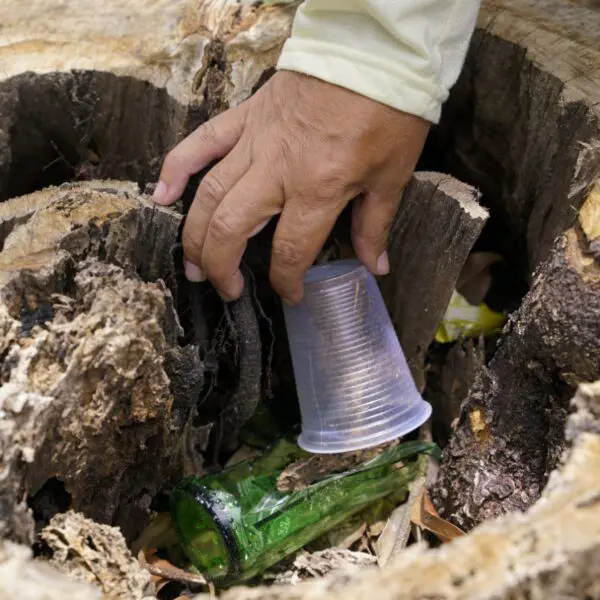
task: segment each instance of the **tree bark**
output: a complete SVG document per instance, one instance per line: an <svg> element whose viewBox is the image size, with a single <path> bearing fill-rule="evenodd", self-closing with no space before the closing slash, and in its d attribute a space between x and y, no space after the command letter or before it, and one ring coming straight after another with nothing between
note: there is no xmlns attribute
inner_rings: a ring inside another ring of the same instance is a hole
<svg viewBox="0 0 600 600"><path fill-rule="evenodd" d="M181 449L197 445L181 438L197 424L188 415L204 373L194 346L207 342L208 322L184 342L174 306L177 274L170 257L181 219L174 213L149 208L139 191L155 179L163 154L180 138L210 116L242 101L270 76L290 25L295 5L251 5L221 0L126 0L0 3L0 200L26 194L0 206L0 359L1 447L0 534L31 543L34 517L44 519L69 505L96 519L134 529L146 517L149 499L159 487L182 471ZM575 383L593 376L597 346L591 346L594 329L577 297L560 297L551 285L584 295L596 308L597 245L593 204L581 210L588 220L570 231L555 244L556 237L572 227L600 171L599 148L598 14L562 0L522 3L515 0L485 1L463 74L428 145L432 163L423 168L450 173L480 190L491 215L485 230L494 230L511 265L528 279L538 267L534 288L545 292L563 316L574 309L579 323L533 323L526 311L554 319L529 296L517 320L513 319L501 347L513 347L536 360L533 375L513 360L515 371L500 381L507 395L524 379L514 405L481 382L481 414L467 409L455 442L489 459L468 436L473 413L478 435L505 431L511 451L480 465L502 475L521 458L517 489L523 490L528 476L542 486L561 448L567 395ZM510 516L438 551L412 548L384 572L368 571L346 579L335 578L285 589L229 591L229 598L361 598L376 591L380 598L524 598L534 594L597 597L599 541L596 473L599 468L598 385L583 387L577 398L580 409L568 426L579 435L562 474L551 477L543 501L529 510L526 517ZM409 279L388 300L403 307L395 316L407 353L421 356L434 319L422 330L408 320L421 317ZM12 581L38 581L38 566L5 542L0 551L0 593ZM417 279L432 267L433 254L420 270L408 260L408 229L394 246ZM528 454L527 438L510 430L509 421L523 427L543 444ZM590 354L577 358L559 332L574 346L580 337ZM493 514L517 507L512 489L505 506L487 504ZM449 453L444 468L455 473L463 457ZM28 193L71 180L86 180L85 184ZM534 339L518 342L516 324L522 323ZM465 498L473 498L475 477L463 479ZM437 225L426 221L418 231L431 236ZM467 253L465 240L447 240L450 246ZM98 178L129 179L138 184L90 181ZM449 278L438 291L439 306L450 285ZM32 587L30 597L39 599L46 590ZM487 412L487 407L502 407L505 417ZM207 438L207 423L198 425L199 437ZM528 503L539 493L527 487ZM460 268L456 253L451 268Z"/></svg>
<svg viewBox="0 0 600 600"><path fill-rule="evenodd" d="M34 512L62 496L67 507L71 505L101 522L118 523L129 536L144 522L152 495L180 471L179 435L204 377L196 347L178 345L183 333L174 310L172 295L164 283L174 276L169 249L176 238L180 216L151 206L136 194L134 185L109 182L52 188L0 205L2 215L20 214L20 220L5 237L0 255L0 304L2 375L0 395L3 417L0 439L4 475L0 487L0 529L3 536L31 542L34 523L27 505L27 494ZM151 234L153 242L142 254L140 246ZM7 232L9 220L0 218ZM28 215L22 207L32 208Z"/></svg>
<svg viewBox="0 0 600 600"><path fill-rule="evenodd" d="M0 536L31 543L34 523L70 506L101 522L118 524L130 539L147 518L149 502L158 490L183 473L202 466L194 454L206 448L215 419L230 434L256 405L261 383L261 343L251 297L233 306L222 342L233 336L241 379L226 412L199 419L193 410L207 369L216 370L211 360L225 360L211 338L216 325L196 299L205 293L193 285L178 289L177 242L181 219L177 213L152 208L139 192L156 179L164 153L199 123L248 97L268 77L291 24L294 6L263 7L208 0L193 6L186 2L114 2L106 6L84 0L73 0L65 13L59 4L0 7L0 200L13 199L0 205L0 297L2 374L0 396L4 419L0 434L3 476L0 486ZM78 180L87 182L37 191L45 186Z"/></svg>
<svg viewBox="0 0 600 600"><path fill-rule="evenodd" d="M562 0L538 0L527 2L516 0L483 1L478 23L462 73L445 106L440 126L432 132L425 153L425 167L449 173L479 189L482 194L482 204L491 210L486 233L496 241L495 251L500 252L515 272L530 280L535 269L548 254L556 237L574 224L579 210L600 173L600 78L598 71L600 60L600 11L592 11Z"/></svg>
<svg viewBox="0 0 600 600"><path fill-rule="evenodd" d="M598 221L596 183L600 175L600 80L597 73L600 14L568 3L550 2L521 3L505 0L484 5L464 71L447 105L441 125L430 141L443 168L482 190L482 204L490 208L490 219L482 237L493 238L512 271L530 281L531 289L505 329L494 358L477 379L462 410L457 431L447 450L434 496L441 513L464 528L505 512L524 509L536 501L561 450L568 399L578 383L599 377L598 323L592 316L599 303L598 266L593 254L599 232L589 233Z"/></svg>
<svg viewBox="0 0 600 600"><path fill-rule="evenodd" d="M572 229L558 239L549 257L539 268L530 291L519 309L506 327L494 357L476 380L462 408L456 430L444 452L444 461L433 491L441 515L465 528L508 511L523 510L536 501L563 450L565 424L570 399L577 384L600 379L600 264L590 251L590 245L582 231Z"/></svg>
<svg viewBox="0 0 600 600"><path fill-rule="evenodd" d="M424 365L425 355L454 290L462 268L487 219L487 211L478 204L478 192L472 187L442 173L416 173L406 189L390 232L389 250L392 273L382 281L382 290L409 365L418 386L422 390L425 384Z"/></svg>

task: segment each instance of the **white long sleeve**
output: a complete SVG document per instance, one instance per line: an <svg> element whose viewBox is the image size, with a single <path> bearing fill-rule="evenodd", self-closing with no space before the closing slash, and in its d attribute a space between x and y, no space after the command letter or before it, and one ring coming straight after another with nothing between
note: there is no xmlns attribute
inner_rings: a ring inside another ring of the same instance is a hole
<svg viewBox="0 0 600 600"><path fill-rule="evenodd" d="M300 72L341 86L403 111L420 116L434 123L439 121L442 106L460 73L475 24L480 4L480 0L306 0L298 9L293 25L291 37L286 41L278 63L278 69Z"/></svg>

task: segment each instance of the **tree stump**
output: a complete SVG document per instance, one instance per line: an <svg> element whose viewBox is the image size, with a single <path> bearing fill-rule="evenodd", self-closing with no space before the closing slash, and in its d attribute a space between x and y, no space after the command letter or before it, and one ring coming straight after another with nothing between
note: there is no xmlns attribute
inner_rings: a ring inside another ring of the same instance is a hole
<svg viewBox="0 0 600 600"><path fill-rule="evenodd" d="M440 512L465 528L508 511L525 509L537 499L562 450L564 426L569 399L579 383L600 378L600 327L594 313L600 301L600 271L595 250L598 234L598 187L594 187L600 176L600 92L598 34L599 14L564 4L559 16L543 12L545 3L527 7L506 1L503 8L485 6L480 17L484 28L476 33L464 72L449 105L435 142L447 150L445 166L482 189L482 203L490 208L490 221L512 268L532 280L531 289L505 329L495 356L478 378L464 404L455 434L446 453L434 494ZM502 87L487 66L501 64L512 75Z"/></svg>
<svg viewBox="0 0 600 600"><path fill-rule="evenodd" d="M0 524L2 535L22 541L32 541L33 523L27 504L27 493L34 512L67 508L71 504L99 521L119 523L128 535L137 529L146 515L150 498L178 472L180 434L202 382L203 369L195 346L180 347L182 332L169 290L164 283L173 273L170 250L180 219L176 214L139 202L134 185L109 182L103 185L83 184L50 189L0 204L0 217L5 233L14 214L11 231L3 238L0 256L0 302L2 373L0 400L3 412L0 440L4 476L0 488ZM151 237L154 243L143 249L141 241Z"/></svg>
<svg viewBox="0 0 600 600"><path fill-rule="evenodd" d="M558 239L548 259L540 265L530 290L520 308L506 327L494 357L476 380L461 410L457 428L444 453L444 462L434 489L440 514L466 528L509 511L524 510L537 499L562 453L564 445L564 430L570 398L579 383L595 381L600 376L600 261L595 259L588 240L581 231L571 229Z"/></svg>
<svg viewBox="0 0 600 600"><path fill-rule="evenodd" d="M193 408L210 363L197 352L210 334L210 319L197 304L194 311L207 321L190 335L181 310L172 251L181 222L177 212L152 208L142 190L155 179L163 155L180 138L209 117L245 99L270 76L297 3L241 4L229 0L73 1L0 4L0 200L9 200L0 206L0 473L0 535L31 544L35 524L73 507L95 520L119 525L129 539L144 520L153 493L185 470L188 447L205 446L213 421L198 423ZM590 191L600 172L598 13L564 0L529 2L485 1L465 69L428 144L421 168L454 175L465 190L479 189L490 216L483 232L492 230L511 266L533 284L529 295L507 329L497 355L474 387L445 460L438 495L448 513L469 523L533 503L545 484L544 499L524 516L514 514L475 530L472 535L436 551L412 547L384 571L370 570L347 579L334 577L296 587L231 591L224 597L289 599L361 598L375 590L380 598L526 598L529 594L600 597L595 557L599 551L597 471L600 467L598 384L581 386L567 432L568 458L560 473L546 477L563 449L568 397L578 383L598 377L596 327L583 308L597 305L598 211ZM437 189L421 234L431 240L439 227L434 214L458 214L455 240L449 228L425 259L430 264L445 245L457 250L438 284L437 303L422 331L415 330L419 309L406 284L394 286L388 301L401 336L417 369L438 313L482 221L472 228L462 212L443 205ZM39 580L39 564L6 541L0 548L0 595L14 593L7 581ZM406 277L400 265L410 265L415 277L420 274L418 260L411 263L410 244L418 245L419 232L398 222L393 246L394 277ZM499 484L474 513L470 503L487 468L502 483L520 458L517 485L507 494ZM66 590L65 580L54 573L45 587ZM89 587L74 586L65 593L93 598ZM579 320L556 323L552 307ZM577 357L573 349L581 336L588 355ZM501 438L511 451L488 453ZM461 468L461 489L446 484ZM402 209L407 220L415 216L414 200ZM541 291L554 303L544 307L534 296ZM44 590L31 586L31 598L40 598ZM529 340L518 338L521 325Z"/></svg>

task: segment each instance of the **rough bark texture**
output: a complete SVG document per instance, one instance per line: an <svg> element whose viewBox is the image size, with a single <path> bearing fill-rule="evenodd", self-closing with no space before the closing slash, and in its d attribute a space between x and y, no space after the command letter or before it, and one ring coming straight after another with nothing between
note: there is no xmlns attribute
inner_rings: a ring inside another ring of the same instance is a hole
<svg viewBox="0 0 600 600"><path fill-rule="evenodd" d="M569 3L546 1L521 3L506 0L485 3L462 76L446 107L442 124L430 141L441 160L435 165L478 187L491 216L483 237L492 238L512 269L533 283L531 291L506 328L497 354L475 384L463 410L456 434L447 451L435 494L441 512L466 528L488 517L528 506L537 499L561 450L567 401L578 382L596 379L600 372L599 327L594 315L599 303L598 266L593 257L599 233L583 236L576 217L585 213L589 229L600 220L592 190L600 174L600 54L598 50L600 14Z"/></svg>
<svg viewBox="0 0 600 600"><path fill-rule="evenodd" d="M190 447L205 446L212 425L187 418L203 371L193 345L207 344L207 322L182 344L170 294L171 246L177 237L178 217L139 202L137 186L105 183L41 192L0 205L0 401L3 412L0 424L0 535L31 542L33 522L26 499L42 521L70 506L100 520L135 528L156 488L178 473ZM224 0L108 0L35 1L0 5L0 200L67 180L117 176L143 184L153 180L165 149L207 117L240 102L268 78L290 26L294 6L240 4ZM463 75L429 144L436 154L430 169L448 172L480 189L492 215L489 224L514 268L527 277L547 258L556 236L570 228L598 173L599 93L598 14L561 0L486 0ZM401 555L388 570L331 578L287 589L229 591L229 598L365 598L465 598L598 597L600 545L597 474L600 467L598 387L582 388L568 432L579 432L575 447L562 474L551 479L544 500L527 513L479 528L471 536L431 553L420 547ZM527 426L508 439L525 447L529 431L545 444L531 455L521 452L518 475L537 476L539 488L560 450L568 389L599 365L574 356L557 332L528 324L530 334L548 337L529 342L543 354L531 375L521 363L515 376L540 386L523 391L506 417ZM436 259L402 255L414 278L402 280L391 300L400 304L395 318L415 369L435 327L432 309L423 321L423 307L433 300L437 311L452 282L430 287L438 296L420 296L412 289ZM77 586L65 591L63 577L41 575L40 567L6 542L0 551L0 598L27 594L32 598L79 597ZM574 270L556 284L587 292L596 286L597 265L577 270L570 259L598 255L598 241L590 233L599 217L588 220L588 256L569 231L544 268ZM598 330L581 310L582 332L572 323L559 324L572 346ZM419 227L419 235L445 234L432 213ZM515 462L514 453L495 454L491 467L500 473ZM501 417L482 413L474 429L485 434ZM551 297L561 311L574 308L579 298L562 301L554 292ZM517 344L515 320L511 321L505 344ZM491 387L484 401L507 405ZM465 457L448 455L448 472ZM460 239L447 241L459 251L469 251ZM589 299L589 314L597 307L597 296ZM253 392L257 378L247 362ZM529 309L545 314L528 296ZM589 360L596 358L597 344L590 348ZM451 264L460 270L458 253ZM511 492L507 508L516 506Z"/></svg>
<svg viewBox="0 0 600 600"><path fill-rule="evenodd" d="M478 195L477 191L453 178L439 173L417 173L406 189L390 233L389 252L391 260L391 274L382 281L382 290L408 362L419 389L423 388L425 381L423 371L425 354L451 297L462 268L487 219L487 211L477 203Z"/></svg>
<svg viewBox="0 0 600 600"><path fill-rule="evenodd" d="M33 507L54 502L53 485L64 485L64 502L102 522L118 522L128 535L135 531L157 489L179 473L179 435L202 381L203 370L195 346L179 347L178 340L182 333L164 280L172 273L169 248L176 238L180 218L176 214L154 208L131 193L136 186L100 183L53 188L0 205L1 215L12 214L11 207L29 206L32 210L13 225L0 253L1 405L0 440L3 474L0 486L0 532L17 540L31 541L33 519L27 507L27 495L31 496ZM139 241L151 236L154 244L144 247Z"/></svg>
<svg viewBox="0 0 600 600"><path fill-rule="evenodd" d="M181 219L176 214L153 209L139 198L139 186L115 181L90 182L99 176L133 180L143 186L155 179L163 155L175 142L208 117L242 101L269 76L290 26L294 6L264 7L212 0L195 3L162 0L154 3L114 0L107 5L75 0L67 4L40 2L0 9L0 201L68 180L88 180L86 186L47 189L0 204L1 406L0 438L3 477L0 486L0 535L31 542L34 518L41 521L70 506L100 521L119 524L129 538L143 522L154 493L182 472L202 467L198 452L206 449L214 422L197 421L191 405L197 400L205 366L214 372L210 327L199 303L185 304L199 289L177 290L173 257ZM240 370L237 397L219 420L230 435L241 425L257 401L261 382L260 342L254 309L248 295L230 311L224 344L234 337L234 378ZM194 310L194 331L183 331L175 314L174 303L186 320Z"/></svg>
<svg viewBox="0 0 600 600"><path fill-rule="evenodd" d="M506 326L496 354L477 379L463 407L455 433L444 453L444 461L434 491L437 506L441 514L464 528L508 511L525 509L537 499L561 453L569 398L579 383L597 379L600 374L600 262L590 250L590 241L578 226L559 237L548 259L540 265L530 290L519 309Z"/></svg>
<svg viewBox="0 0 600 600"><path fill-rule="evenodd" d="M223 594L223 600L358 600L376 596L378 600L489 600L508 599L512 600L582 598L594 599L600 597L600 486L597 475L600 470L600 382L581 386L574 400L577 411L571 418L568 426L570 449L561 470L553 473L541 501L524 514L507 515L498 520L480 525L469 534L434 550L429 550L420 544L407 549L389 563L385 570L367 569L361 572L337 574L294 586L263 588L235 588ZM209 595L199 595L195 600L208 600Z"/></svg>
<svg viewBox="0 0 600 600"><path fill-rule="evenodd" d="M19 598L30 600L99 600L105 600L100 589L86 583L75 581L44 562L33 560L31 550L27 547L4 540L0 542L0 599L5 600L12 600Z"/></svg>

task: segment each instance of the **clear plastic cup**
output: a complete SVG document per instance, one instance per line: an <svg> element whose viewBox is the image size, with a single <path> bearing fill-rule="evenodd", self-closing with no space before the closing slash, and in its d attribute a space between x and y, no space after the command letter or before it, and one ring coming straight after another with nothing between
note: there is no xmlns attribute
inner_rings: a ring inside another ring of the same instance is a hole
<svg viewBox="0 0 600 600"><path fill-rule="evenodd" d="M339 260L314 267L306 274L304 298L300 304L283 307L302 419L302 432L297 443L306 451L322 454L352 451L375 446L400 437L419 427L429 418L432 408L422 398L416 387L376 281L366 268L356 260Z"/></svg>

